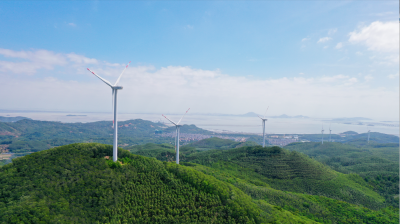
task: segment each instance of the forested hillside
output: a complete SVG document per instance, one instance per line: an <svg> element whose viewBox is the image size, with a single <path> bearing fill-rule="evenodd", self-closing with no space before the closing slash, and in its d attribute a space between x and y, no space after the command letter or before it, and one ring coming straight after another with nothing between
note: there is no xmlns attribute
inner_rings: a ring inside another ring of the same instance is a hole
<svg viewBox="0 0 400 224"><path fill-rule="evenodd" d="M115 163L111 160L112 146L95 143L81 143L68 145L46 150L15 159L11 163L0 168L0 223L156 223L330 223L398 223L398 210L391 208L374 210L326 197L284 191L273 188L262 179L263 174L248 176L239 169L250 171L255 167L245 168L238 165L227 172L228 165L233 168L234 163L220 162L215 166L205 166L193 163L185 163L178 165L173 162L162 162L155 159L132 154L125 150L119 148L119 162ZM248 152L254 150L260 153L260 147L243 148L218 151L225 152L243 149ZM277 148L264 148L264 153L270 152L276 154ZM333 173L328 168L321 172ZM313 176L318 176L319 171L314 171ZM299 175L298 171L291 175Z"/></svg>
<svg viewBox="0 0 400 224"><path fill-rule="evenodd" d="M245 147L228 150L211 150L192 154L181 160L204 165L227 172L235 171L235 175L243 179L261 181L276 189L300 193L325 196L355 204L360 204L367 207L376 209L383 207L383 198L369 188L367 184L357 175L346 175L332 170L328 167L300 153L294 152L290 152L284 149L277 147L262 148L260 145L255 147Z"/></svg>
<svg viewBox="0 0 400 224"><path fill-rule="evenodd" d="M180 156L182 165L186 165L234 185L259 202L263 200L273 205L323 223L347 223L351 220L358 220L362 223L368 222L367 214L362 211L368 211L376 215L398 221L397 209L390 208L392 204L387 202L370 188L374 188L359 176L352 174L344 174L334 171L320 163L300 153L287 151L278 147L245 147L226 150L209 150L205 151L192 147L194 143L183 147ZM134 153L154 157L163 161L175 161L174 146L168 145L147 144L130 150ZM213 144L213 141L204 141L201 146L210 147L206 143ZM353 204L362 205L364 208L353 205ZM377 213L372 211L378 209ZM374 210L369 210L366 207Z"/></svg>
<svg viewBox="0 0 400 224"><path fill-rule="evenodd" d="M0 223L162 223L280 223L284 222L299 223L313 223L305 217L298 216L264 202L261 206L240 190L229 183L222 181L191 168L170 163L164 163L152 158L148 158L131 154L127 151L119 149L120 162L115 163L106 158L112 154L112 146L94 143L74 144L46 150L15 159L12 164L6 165L0 168Z"/></svg>
<svg viewBox="0 0 400 224"><path fill-rule="evenodd" d="M289 150L301 152L329 166L335 170L344 173L355 173L359 175L377 192L381 194L385 198L386 202L396 207L399 207L399 199L398 195L399 189L399 143L389 143L385 144L381 143L371 142L367 145L358 146L351 144L347 144L328 142L322 143L293 143L284 147Z"/></svg>

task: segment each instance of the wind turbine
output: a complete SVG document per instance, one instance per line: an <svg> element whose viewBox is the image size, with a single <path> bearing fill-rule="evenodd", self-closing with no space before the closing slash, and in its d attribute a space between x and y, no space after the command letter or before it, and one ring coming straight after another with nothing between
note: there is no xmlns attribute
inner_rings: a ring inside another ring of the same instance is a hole
<svg viewBox="0 0 400 224"><path fill-rule="evenodd" d="M185 116L190 109L190 107L176 124L175 122L174 122L168 118L164 115L161 115L164 117L173 124L175 125L176 129L175 147L176 153L176 164L179 164L179 141L180 127L183 125L179 125L179 124L184 116Z"/></svg>
<svg viewBox="0 0 400 224"><path fill-rule="evenodd" d="M263 147L265 147L265 121L269 120L265 118L266 113L269 107L268 105L266 112L264 114L263 118L258 115L257 116L262 120L263 134Z"/></svg>
<svg viewBox="0 0 400 224"><path fill-rule="evenodd" d="M369 145L370 134L370 130L368 130L368 138L367 142Z"/></svg>
<svg viewBox="0 0 400 224"><path fill-rule="evenodd" d="M323 124L322 126L322 131L321 129L322 139L322 145L323 143L323 135L324 131L323 128Z"/></svg>
<svg viewBox="0 0 400 224"><path fill-rule="evenodd" d="M329 142L331 142L331 130L332 132L331 128L331 124L330 123L329 129L330 133L329 138Z"/></svg>
<svg viewBox="0 0 400 224"><path fill-rule="evenodd" d="M115 162L117 161L118 153L118 135L117 137L118 132L118 128L117 111L117 91L123 89L123 87L117 85L122 75L128 67L131 62L128 63L128 64L122 72L114 85L113 85L108 81L104 79L88 68L86 69L96 76L105 83L112 88L112 103L114 116L113 125L114 130L113 139L113 161Z"/></svg>

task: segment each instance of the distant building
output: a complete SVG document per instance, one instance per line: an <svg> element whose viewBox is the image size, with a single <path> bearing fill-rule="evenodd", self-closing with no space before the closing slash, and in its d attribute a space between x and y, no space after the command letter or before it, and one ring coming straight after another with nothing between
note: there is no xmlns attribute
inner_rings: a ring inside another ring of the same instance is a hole
<svg viewBox="0 0 400 224"><path fill-rule="evenodd" d="M156 128L155 133L156 134L162 134L164 132L161 130L157 130Z"/></svg>

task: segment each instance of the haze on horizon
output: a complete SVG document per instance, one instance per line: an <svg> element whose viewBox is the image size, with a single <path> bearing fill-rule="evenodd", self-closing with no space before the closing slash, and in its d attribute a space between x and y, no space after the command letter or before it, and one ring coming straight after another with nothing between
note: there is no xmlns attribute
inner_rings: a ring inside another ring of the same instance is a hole
<svg viewBox="0 0 400 224"><path fill-rule="evenodd" d="M192 113L243 114L249 112L264 113L268 105L270 116L285 114L292 116L300 115L312 117L363 117L388 120L399 120L399 1L374 2L356 1L341 1L323 2L319 1L213 2L140 2L7 2L2 1L0 5L0 67L1 88L0 109L9 110L92 112L111 112L111 90L85 68L89 68L113 83L128 62L133 62L119 82L125 88L119 92L119 112L124 113L169 113L182 114L189 106Z"/></svg>

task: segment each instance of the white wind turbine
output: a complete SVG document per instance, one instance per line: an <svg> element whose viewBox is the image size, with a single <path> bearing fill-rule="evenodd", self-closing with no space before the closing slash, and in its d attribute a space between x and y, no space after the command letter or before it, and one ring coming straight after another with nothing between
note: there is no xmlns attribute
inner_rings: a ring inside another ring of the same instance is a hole
<svg viewBox="0 0 400 224"><path fill-rule="evenodd" d="M161 115L164 117L173 124L175 125L176 129L175 147L176 153L176 164L179 164L179 141L180 127L183 125L179 125L179 124L184 116L185 116L190 109L190 107L176 124L175 122L174 122L168 118L164 115Z"/></svg>
<svg viewBox="0 0 400 224"><path fill-rule="evenodd" d="M331 130L332 132L331 128L331 124L330 123L329 129L330 133L329 138L329 142L331 142Z"/></svg>
<svg viewBox="0 0 400 224"><path fill-rule="evenodd" d="M108 81L104 79L88 68L86 69L96 76L105 83L112 88L112 103L114 116L113 125L114 130L113 139L113 161L115 162L117 161L118 153L118 135L117 137L118 132L118 128L117 111L117 91L124 88L121 86L117 86L118 83L122 75L128 67L131 62L128 63L128 64L122 72L114 85L113 85Z"/></svg>
<svg viewBox="0 0 400 224"><path fill-rule="evenodd" d="M368 130L368 137L367 144L369 144L370 134L370 130Z"/></svg>
<svg viewBox="0 0 400 224"><path fill-rule="evenodd" d="M266 113L268 110L269 106L268 105L266 112L265 112L263 117L259 117L261 116L257 115L262 121L263 133L263 147L265 147L265 121L269 120L265 118Z"/></svg>
<svg viewBox="0 0 400 224"><path fill-rule="evenodd" d="M323 143L323 135L324 131L323 128L323 124L322 126L322 131L321 129L322 139L322 145Z"/></svg>

